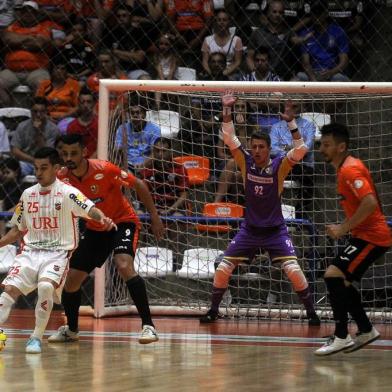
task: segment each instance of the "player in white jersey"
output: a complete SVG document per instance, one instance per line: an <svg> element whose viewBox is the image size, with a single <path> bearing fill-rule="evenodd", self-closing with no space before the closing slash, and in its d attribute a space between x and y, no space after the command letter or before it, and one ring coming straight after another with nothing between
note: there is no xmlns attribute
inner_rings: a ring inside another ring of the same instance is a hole
<svg viewBox="0 0 392 392"><path fill-rule="evenodd" d="M40 353L43 334L48 322L53 305L53 301L60 302L61 291L68 268L68 261L70 254L78 245L78 217L90 219L101 222L108 231L116 227L113 221L96 208L93 202L85 197L79 190L58 180L56 176L57 172L60 168L60 160L58 152L54 148L44 147L35 154L34 163L38 184L26 189L23 193L11 221L12 228L0 241L0 247L13 243L23 237L24 246L22 252L16 256L14 263L2 283L4 290L0 297L0 325L7 320L12 306L21 294L26 295L38 287L38 298L35 310L35 328L26 346L26 353Z"/></svg>

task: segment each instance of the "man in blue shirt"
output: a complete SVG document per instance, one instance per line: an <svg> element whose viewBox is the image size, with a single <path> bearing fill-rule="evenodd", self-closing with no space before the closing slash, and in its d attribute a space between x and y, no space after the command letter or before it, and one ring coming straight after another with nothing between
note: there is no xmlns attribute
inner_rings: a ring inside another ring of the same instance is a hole
<svg viewBox="0 0 392 392"><path fill-rule="evenodd" d="M231 111L236 99L231 93L227 93L222 97L223 111L222 133L224 142L230 149L232 155L241 171L245 190L245 219L236 235L225 252L223 259L219 264L215 273L212 292L211 307L207 314L200 318L201 323L211 323L218 319L219 305L228 286L230 278L235 268L242 263L250 263L259 249L263 248L269 253L272 263L279 264L291 282L301 301L305 306L310 325L320 325L320 321L315 311L308 283L297 261L296 252L290 237L282 214L281 199L284 180L294 166L299 163L308 151L295 120L295 114L289 102L286 106L285 111L281 116L288 124L288 132L292 138L293 148L283 157L270 158L271 142L268 134L256 132L252 135L250 141L250 153L245 150L235 133Z"/></svg>
<svg viewBox="0 0 392 392"><path fill-rule="evenodd" d="M125 123L120 125L116 132L116 139L115 141L116 149L121 150L125 145L127 149L128 168L132 171L143 168L145 162L151 152L152 147L157 139L161 136L161 132L160 127L156 124L145 120L146 116L146 110L142 105L131 102L129 109L130 120Z"/></svg>
<svg viewBox="0 0 392 392"><path fill-rule="evenodd" d="M290 105L294 111L296 122L308 151L300 163L294 166L291 172L291 179L298 182L300 185L297 192L298 202L296 206L296 219L308 219L308 213L313 210L311 205L313 200L314 188L313 176L314 174L314 155L313 148L316 130L315 124L299 116L301 107L299 102L292 102ZM276 123L272 126L270 134L271 142L271 156L285 156L289 150L293 147L293 141L286 121L283 120Z"/></svg>
<svg viewBox="0 0 392 392"><path fill-rule="evenodd" d="M348 59L349 45L347 36L344 30L336 23L330 22L329 18L327 5L325 1L322 1L313 3L311 8L312 24L309 28L305 28L299 35L302 37L308 36L301 48L303 72L297 73L297 79L304 81L348 81L349 79L343 72L348 63Z"/></svg>

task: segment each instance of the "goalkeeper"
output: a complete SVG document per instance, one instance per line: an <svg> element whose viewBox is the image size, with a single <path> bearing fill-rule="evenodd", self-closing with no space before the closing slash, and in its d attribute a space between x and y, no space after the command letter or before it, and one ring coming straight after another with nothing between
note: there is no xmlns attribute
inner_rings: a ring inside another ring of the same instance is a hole
<svg viewBox="0 0 392 392"><path fill-rule="evenodd" d="M320 326L320 320L315 312L312 297L307 280L297 261L295 250L289 235L281 210L281 196L284 180L291 170L293 166L302 160L308 150L304 143L295 121L295 112L291 102L287 103L281 116L287 123L293 139L293 148L283 157L270 158L271 142L268 134L258 132L252 134L250 142L250 154L245 150L235 134L231 111L236 99L231 92L227 92L222 98L223 114L223 138L241 171L245 190L245 221L225 252L222 262L218 265L214 278L211 307L207 313L199 319L201 323L211 323L218 319L219 305L226 290L233 271L239 263L249 263L254 257L259 248L264 248L268 252L273 263L279 263L287 276L305 307L309 325Z"/></svg>

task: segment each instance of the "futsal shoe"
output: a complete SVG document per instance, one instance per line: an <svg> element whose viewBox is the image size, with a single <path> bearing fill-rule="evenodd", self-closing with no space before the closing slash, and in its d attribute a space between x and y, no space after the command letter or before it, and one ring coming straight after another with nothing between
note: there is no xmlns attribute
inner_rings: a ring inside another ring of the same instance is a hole
<svg viewBox="0 0 392 392"><path fill-rule="evenodd" d="M48 342L53 343L61 343L74 342L79 340L79 336L77 332L74 332L69 329L68 325L65 325L60 327L56 333L52 335L48 338Z"/></svg>
<svg viewBox="0 0 392 392"><path fill-rule="evenodd" d="M315 312L309 312L308 314L307 312L308 324L310 326L320 326L321 324L320 318L318 316Z"/></svg>
<svg viewBox="0 0 392 392"><path fill-rule="evenodd" d="M1 351L5 348L7 337L4 333L4 332L1 328L0 330L0 351Z"/></svg>
<svg viewBox="0 0 392 392"><path fill-rule="evenodd" d="M31 337L27 342L25 351L26 353L35 354L39 354L42 352L41 345L41 340L37 338Z"/></svg>
<svg viewBox="0 0 392 392"><path fill-rule="evenodd" d="M350 335L348 334L345 339L342 339L335 336L330 336L325 344L314 352L315 355L320 356L325 356L334 354L350 348L350 347L354 346L354 342Z"/></svg>
<svg viewBox="0 0 392 392"><path fill-rule="evenodd" d="M213 311L210 309L207 313L199 318L200 323L214 323L219 318L219 314L218 313Z"/></svg>
<svg viewBox="0 0 392 392"><path fill-rule="evenodd" d="M363 333L359 332L357 333L355 338L354 339L354 345L344 350L344 353L350 353L356 351L376 340L380 338L380 334L373 326L371 331L367 333Z"/></svg>
<svg viewBox="0 0 392 392"><path fill-rule="evenodd" d="M156 331L154 327L148 325L144 325L140 336L138 341L139 341L140 344L147 344L155 342L159 340L159 338Z"/></svg>

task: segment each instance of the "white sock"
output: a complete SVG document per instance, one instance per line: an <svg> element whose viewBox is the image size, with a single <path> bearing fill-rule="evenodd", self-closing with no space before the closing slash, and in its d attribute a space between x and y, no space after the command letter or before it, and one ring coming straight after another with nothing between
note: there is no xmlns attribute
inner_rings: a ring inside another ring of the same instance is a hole
<svg viewBox="0 0 392 392"><path fill-rule="evenodd" d="M15 302L15 301L10 295L5 292L3 292L0 296L0 325L6 322L9 316L12 307Z"/></svg>
<svg viewBox="0 0 392 392"><path fill-rule="evenodd" d="M43 281L38 283L38 298L35 310L35 317L36 319L35 324L35 328L32 337L42 340L43 335L45 330L53 307L53 300L54 286L49 282Z"/></svg>

